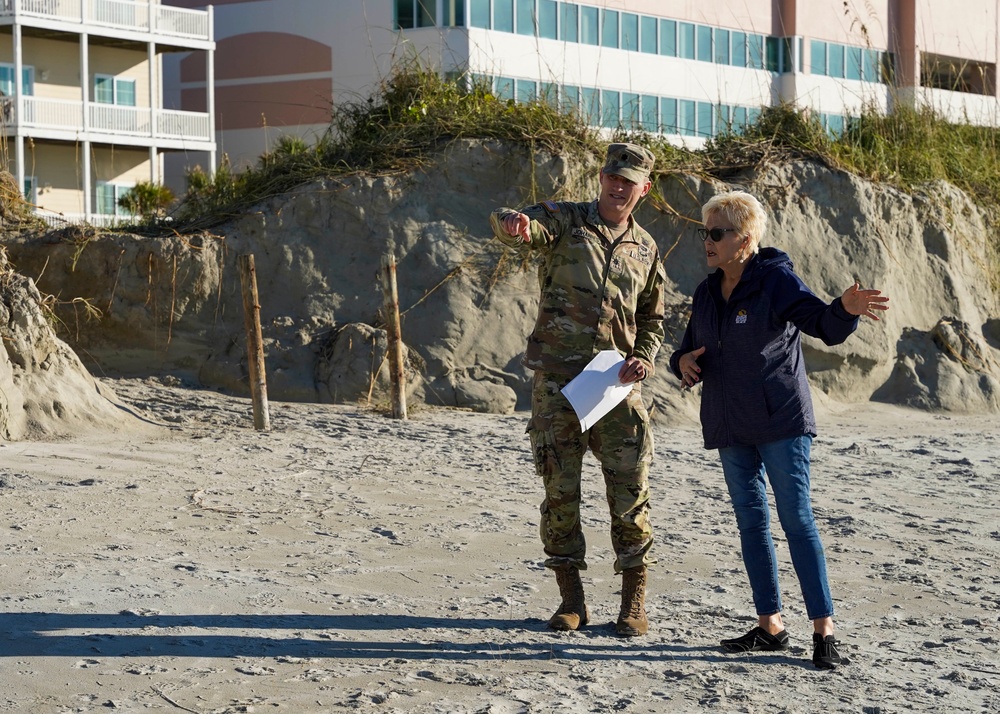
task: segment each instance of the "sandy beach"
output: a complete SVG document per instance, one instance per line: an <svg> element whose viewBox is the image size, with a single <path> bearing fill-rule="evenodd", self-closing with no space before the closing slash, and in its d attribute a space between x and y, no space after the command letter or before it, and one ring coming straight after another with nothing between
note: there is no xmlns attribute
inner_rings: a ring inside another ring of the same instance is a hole
<svg viewBox="0 0 1000 714"><path fill-rule="evenodd" d="M402 422L362 407L271 402L272 431L253 431L250 402L160 379L106 381L141 420L119 432L0 444L0 506L3 523L0 712L491 712L944 712L1000 712L1000 423L995 415L948 416L875 404L819 406L820 434L813 446L814 503L828 558L840 640L851 664L828 673L812 668L810 630L783 540L778 539L791 650L777 654L725 655L717 640L745 632L755 621L716 453L704 451L696 425L657 425L652 487L657 566L649 572L649 635L627 640L614 636L619 580L612 571L603 488L596 460L587 457L584 516L591 568L583 575L594 622L578 633L553 633L544 624L559 602L553 576L544 571L536 531L541 494L532 469L523 413L505 416L422 408Z"/></svg>

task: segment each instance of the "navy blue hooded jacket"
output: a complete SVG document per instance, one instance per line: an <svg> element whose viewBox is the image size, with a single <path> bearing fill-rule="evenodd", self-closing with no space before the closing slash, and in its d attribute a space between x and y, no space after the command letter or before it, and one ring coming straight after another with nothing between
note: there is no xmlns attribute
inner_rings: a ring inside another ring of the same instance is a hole
<svg viewBox="0 0 1000 714"><path fill-rule="evenodd" d="M727 303L721 295L722 269L718 269L699 285L694 294L691 317L679 349L670 357L670 368L680 379L679 360L682 355L703 346L707 349L698 360L702 390L701 417L705 447L711 449L740 445L756 445L817 432L801 346L800 331L820 339L829 346L841 343L856 329L859 320L844 309L839 297L828 305L809 290L793 270L788 254L774 248L763 248L749 260Z"/></svg>

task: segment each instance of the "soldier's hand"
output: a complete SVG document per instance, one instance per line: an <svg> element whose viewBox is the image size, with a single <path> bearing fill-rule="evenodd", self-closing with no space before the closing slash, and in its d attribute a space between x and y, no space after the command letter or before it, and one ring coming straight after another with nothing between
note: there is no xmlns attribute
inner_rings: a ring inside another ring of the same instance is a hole
<svg viewBox="0 0 1000 714"><path fill-rule="evenodd" d="M633 356L631 356L626 359L619 372L619 381L624 384L627 384L642 380L647 376L645 368L642 362Z"/></svg>
<svg viewBox="0 0 1000 714"><path fill-rule="evenodd" d="M509 236L521 236L523 241L527 243L531 241L529 230L530 221L529 217L522 213L518 212L505 216L502 221L504 229Z"/></svg>

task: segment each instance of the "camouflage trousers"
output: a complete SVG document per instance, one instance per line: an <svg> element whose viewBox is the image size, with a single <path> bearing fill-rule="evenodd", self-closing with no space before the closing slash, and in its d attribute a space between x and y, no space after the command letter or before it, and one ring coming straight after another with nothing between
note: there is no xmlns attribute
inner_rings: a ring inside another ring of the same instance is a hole
<svg viewBox="0 0 1000 714"><path fill-rule="evenodd" d="M536 470L544 485L545 497L541 505L540 534L546 556L545 567L556 568L567 564L586 570L586 545L580 519L582 463L589 447L601 464L611 519L611 540L616 557L615 572L655 562L650 555L653 538L649 517L649 496L648 477L653 451L653 437L647 413L642 404L640 385L636 385L625 400L613 409L586 432L581 432L579 421L572 407L560 391L571 378L565 375L535 372L532 399L532 417L528 427Z"/></svg>

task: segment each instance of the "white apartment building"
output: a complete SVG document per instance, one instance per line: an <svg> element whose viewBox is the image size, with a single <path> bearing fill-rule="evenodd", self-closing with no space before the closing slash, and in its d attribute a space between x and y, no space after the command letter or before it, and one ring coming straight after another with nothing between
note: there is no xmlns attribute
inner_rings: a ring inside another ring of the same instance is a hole
<svg viewBox="0 0 1000 714"><path fill-rule="evenodd" d="M211 77L214 48L211 11L165 6L157 0L0 0L0 119L3 131L4 167L12 173L39 214L50 219L104 223L121 213L117 199L139 181L163 182L163 154L174 151L197 150L216 166L212 82L205 84L205 107L195 112L163 107L162 57L167 53L197 51Z"/></svg>
<svg viewBox="0 0 1000 714"><path fill-rule="evenodd" d="M997 125L998 0L669 0L216 0L216 129L219 146L237 168L254 162L283 132L314 138L327 128L331 104L366 96L397 60L416 57L445 73L455 73L490 82L499 95L519 102L538 97L581 112L594 126L638 128L668 136L675 143L696 147L727 127L752 121L761 108L784 102L812 110L833 134L867 105L889 112L900 103L927 104L954 120ZM178 108L198 110L206 91L205 62L192 54L167 71ZM178 5L198 8L200 0L171 0Z"/></svg>

